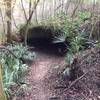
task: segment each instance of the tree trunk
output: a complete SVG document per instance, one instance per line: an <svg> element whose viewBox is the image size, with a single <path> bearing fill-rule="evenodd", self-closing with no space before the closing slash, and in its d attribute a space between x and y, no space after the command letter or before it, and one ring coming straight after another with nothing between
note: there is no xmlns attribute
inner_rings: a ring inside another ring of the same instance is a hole
<svg viewBox="0 0 100 100"><path fill-rule="evenodd" d="M6 12L6 17L7 29L7 42L11 42L11 6L12 0L4 0L5 2L5 6L6 10L5 8Z"/></svg>
<svg viewBox="0 0 100 100"><path fill-rule="evenodd" d="M6 96L3 89L3 85L2 74L2 69L0 64L0 100L7 100Z"/></svg>

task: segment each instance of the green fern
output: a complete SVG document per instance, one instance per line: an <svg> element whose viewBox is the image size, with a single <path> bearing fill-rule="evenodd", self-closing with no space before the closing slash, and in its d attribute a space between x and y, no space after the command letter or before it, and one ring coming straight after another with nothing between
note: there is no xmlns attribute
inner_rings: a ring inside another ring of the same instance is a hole
<svg viewBox="0 0 100 100"><path fill-rule="evenodd" d="M2 51L1 49L0 54L0 61L2 65L3 82L4 86L3 85L6 94L9 99L10 95L13 95L11 94L15 95L11 90L11 88L9 87L14 86L18 86L20 83L20 87L22 83L24 84L26 83L24 79L23 81L23 78L26 74L28 67L28 65L24 64L22 64L24 63L20 61L19 58L24 58L24 59L26 58L32 60L34 58L35 54L35 53L30 52L27 47L25 47L21 44L13 43L15 44L11 44L6 47L15 54L18 59L13 57L13 56L6 51Z"/></svg>

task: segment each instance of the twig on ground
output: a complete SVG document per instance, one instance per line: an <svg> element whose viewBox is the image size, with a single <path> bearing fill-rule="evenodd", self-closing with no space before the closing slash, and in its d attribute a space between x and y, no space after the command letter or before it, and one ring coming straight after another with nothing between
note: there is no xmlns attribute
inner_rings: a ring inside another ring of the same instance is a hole
<svg viewBox="0 0 100 100"><path fill-rule="evenodd" d="M88 74L89 71L85 73L81 76L72 82L68 87L66 86L56 86L55 89L65 88L68 89L64 91L68 91L74 84L75 86L75 82L76 83L80 80L87 74Z"/></svg>
<svg viewBox="0 0 100 100"><path fill-rule="evenodd" d="M75 82L76 83L84 77L89 73L89 71L85 73L81 76L75 80L68 86L67 90L70 89L74 84L75 86Z"/></svg>
<svg viewBox="0 0 100 100"><path fill-rule="evenodd" d="M91 70L89 70L86 72L81 76L72 82L65 91L67 91L80 80L84 77L91 71L94 71L90 69Z"/></svg>

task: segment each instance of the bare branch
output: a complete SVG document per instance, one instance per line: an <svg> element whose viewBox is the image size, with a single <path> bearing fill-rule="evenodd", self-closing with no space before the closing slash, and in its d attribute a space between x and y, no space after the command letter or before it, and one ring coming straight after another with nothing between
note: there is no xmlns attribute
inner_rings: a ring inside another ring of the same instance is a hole
<svg viewBox="0 0 100 100"><path fill-rule="evenodd" d="M14 8L17 0L14 0L16 1L12 1L14 2L12 7L12 11Z"/></svg>
<svg viewBox="0 0 100 100"><path fill-rule="evenodd" d="M24 15L27 23L28 18L27 20L27 15L23 4L23 0L21 0L21 4L24 12Z"/></svg>
<svg viewBox="0 0 100 100"><path fill-rule="evenodd" d="M37 1L34 6L30 15L27 21L27 23L31 21L32 16L40 0L37 0Z"/></svg>
<svg viewBox="0 0 100 100"><path fill-rule="evenodd" d="M56 11L57 10L63 6L63 4L61 4L56 8L53 10Z"/></svg>
<svg viewBox="0 0 100 100"><path fill-rule="evenodd" d="M71 16L72 17L74 17L75 14L77 9L79 6L82 0L78 0L78 2L77 2L73 12Z"/></svg>
<svg viewBox="0 0 100 100"><path fill-rule="evenodd" d="M29 5L29 16L30 16L32 8L32 0L30 0Z"/></svg>
<svg viewBox="0 0 100 100"><path fill-rule="evenodd" d="M71 0L68 0L66 6L66 14L67 14L69 6L70 6L71 2Z"/></svg>
<svg viewBox="0 0 100 100"><path fill-rule="evenodd" d="M14 22L15 27L18 29L18 28L16 24L15 18L14 17L13 12L16 2L16 0L14 2L14 4L12 8L12 19Z"/></svg>
<svg viewBox="0 0 100 100"><path fill-rule="evenodd" d="M18 25L17 27L16 22L13 14L12 13L12 18L14 22L15 27L18 29Z"/></svg>

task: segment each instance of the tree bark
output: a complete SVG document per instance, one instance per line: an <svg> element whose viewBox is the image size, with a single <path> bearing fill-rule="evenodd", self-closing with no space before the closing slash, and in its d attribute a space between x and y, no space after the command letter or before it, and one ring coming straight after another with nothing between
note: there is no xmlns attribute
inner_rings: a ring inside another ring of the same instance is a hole
<svg viewBox="0 0 100 100"><path fill-rule="evenodd" d="M6 96L3 89L3 85L2 74L2 68L0 63L0 100L7 100Z"/></svg>
<svg viewBox="0 0 100 100"><path fill-rule="evenodd" d="M11 18L12 20L11 15L11 6L12 0L4 0L5 4L5 9L6 7L5 11L6 9L6 17L7 29L7 42L11 42Z"/></svg>

